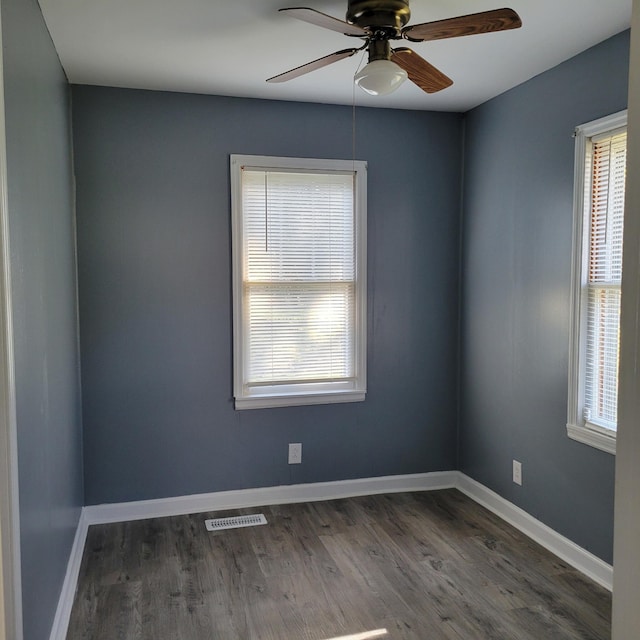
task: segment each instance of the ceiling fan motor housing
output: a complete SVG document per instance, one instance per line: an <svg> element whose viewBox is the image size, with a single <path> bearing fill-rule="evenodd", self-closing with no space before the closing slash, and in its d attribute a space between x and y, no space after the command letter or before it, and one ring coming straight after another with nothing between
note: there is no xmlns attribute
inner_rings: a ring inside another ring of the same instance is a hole
<svg viewBox="0 0 640 640"><path fill-rule="evenodd" d="M348 7L346 17L347 22L364 28L369 27L373 32L377 29L395 31L397 35L410 19L409 0L348 0Z"/></svg>

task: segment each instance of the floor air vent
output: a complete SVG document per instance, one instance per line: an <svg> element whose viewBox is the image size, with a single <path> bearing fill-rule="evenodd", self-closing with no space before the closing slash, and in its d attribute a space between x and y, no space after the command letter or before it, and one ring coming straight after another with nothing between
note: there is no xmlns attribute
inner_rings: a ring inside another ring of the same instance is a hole
<svg viewBox="0 0 640 640"><path fill-rule="evenodd" d="M267 524L267 520L263 514L255 514L251 515L232 517L212 519L205 520L206 529L209 531L217 531L221 530L255 526Z"/></svg>

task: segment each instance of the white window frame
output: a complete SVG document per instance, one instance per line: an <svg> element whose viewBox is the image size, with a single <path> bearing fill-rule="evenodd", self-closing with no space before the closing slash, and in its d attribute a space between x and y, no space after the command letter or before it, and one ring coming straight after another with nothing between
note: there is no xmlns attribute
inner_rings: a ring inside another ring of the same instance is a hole
<svg viewBox="0 0 640 640"><path fill-rule="evenodd" d="M256 156L232 154L230 160L232 229L233 341L235 409L249 409L354 402L364 401L366 393L366 337L367 321L366 317L367 261L366 257L367 225L366 178L367 163L363 161ZM262 170L279 170L319 172L348 172L354 174L354 231L356 272L355 279L355 321L354 325L355 373L353 380L347 383L343 382L293 384L286 387L280 385L251 387L245 384L247 359L246 338L247 327L243 302L243 247L242 168Z"/></svg>
<svg viewBox="0 0 640 640"><path fill-rule="evenodd" d="M590 158L591 139L602 134L612 133L627 126L627 110L576 127L575 136L574 216L572 259L572 277L570 331L568 405L567 434L572 439L612 454L616 453L616 432L585 420L583 416L584 396L584 384L586 373L586 335L587 303L585 293L589 252L588 247L589 239L590 190L586 174L587 162Z"/></svg>

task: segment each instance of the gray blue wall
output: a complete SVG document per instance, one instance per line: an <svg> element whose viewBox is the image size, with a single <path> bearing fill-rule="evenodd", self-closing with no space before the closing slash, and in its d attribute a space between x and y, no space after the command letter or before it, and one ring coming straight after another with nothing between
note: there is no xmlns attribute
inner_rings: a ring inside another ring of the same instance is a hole
<svg viewBox="0 0 640 640"><path fill-rule="evenodd" d="M465 180L464 194L461 395L459 461L461 470L608 562L612 559L614 472L615 457L569 439L566 434L568 354L574 152L573 129L578 125L626 108L627 100L629 33L625 32L475 109L466 115ZM511 463L514 458L523 462L523 487L512 484Z"/></svg>
<svg viewBox="0 0 640 640"><path fill-rule="evenodd" d="M461 115L358 108L356 156L368 161L369 318L368 395L363 403L234 412L232 393L229 153L336 158L352 158L352 109L341 107L77 86L73 87L74 145L77 191L86 504L117 502L232 489L453 469L456 465L458 258L461 149ZM287 442L303 442L303 464L291 467L287 464Z"/></svg>
<svg viewBox="0 0 640 640"><path fill-rule="evenodd" d="M43 640L49 636L83 500L76 291L69 100L69 88L35 0L1 0L6 112L9 231L17 404L18 451L24 629L26 640Z"/></svg>
<svg viewBox="0 0 640 640"><path fill-rule="evenodd" d="M621 34L462 116L453 114L357 109L357 157L369 161L369 392L365 403L235 412L232 399L229 185L229 153L351 158L351 112L350 108L90 87L73 87L74 135L77 183L86 504L116 502L242 488L459 468L603 559L611 561L614 458L566 437L567 370L573 177L573 130L576 125L627 107L628 33ZM303 465L286 465L287 442L304 442ZM523 462L524 487L511 483L511 459ZM462 253L460 257L460 185L464 173ZM462 310L460 333L457 326L459 302Z"/></svg>

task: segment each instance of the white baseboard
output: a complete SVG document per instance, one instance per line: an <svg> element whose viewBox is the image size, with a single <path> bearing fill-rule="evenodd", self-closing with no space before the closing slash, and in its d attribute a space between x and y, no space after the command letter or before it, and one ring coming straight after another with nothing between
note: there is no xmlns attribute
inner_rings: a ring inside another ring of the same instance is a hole
<svg viewBox="0 0 640 640"><path fill-rule="evenodd" d="M611 591L613 582L613 567L552 529L512 503L506 500L491 490L462 473L458 472L457 489L513 526L554 554L602 586Z"/></svg>
<svg viewBox="0 0 640 640"><path fill-rule="evenodd" d="M339 481L278 486L228 491L152 500L90 506L83 508L89 524L101 524L203 512L281 504L318 501L374 494L454 488L457 482L457 471L379 477Z"/></svg>
<svg viewBox="0 0 640 640"><path fill-rule="evenodd" d="M330 482L302 484L229 491L161 499L83 507L51 635L49 640L65 640L89 525L119 522L178 515L280 504L319 501L358 496L413 491L426 491L456 488L607 589L612 590L613 568L486 487L458 471L447 471L421 474L379 477Z"/></svg>
<svg viewBox="0 0 640 640"><path fill-rule="evenodd" d="M80 515L63 585L57 609L50 636L50 640L65 640L66 637L80 569L84 549L89 525L83 508Z"/></svg>

